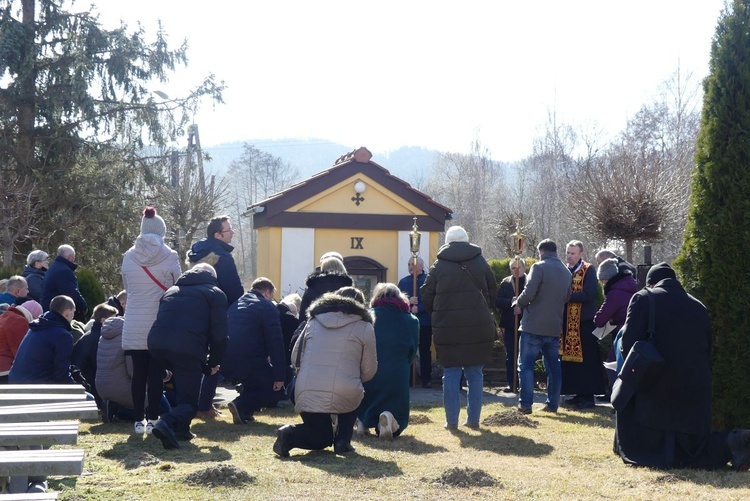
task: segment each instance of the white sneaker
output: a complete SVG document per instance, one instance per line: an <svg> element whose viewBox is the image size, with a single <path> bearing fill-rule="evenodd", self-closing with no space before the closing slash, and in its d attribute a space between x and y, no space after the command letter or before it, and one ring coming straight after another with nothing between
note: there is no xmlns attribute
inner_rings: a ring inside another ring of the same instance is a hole
<svg viewBox="0 0 750 501"><path fill-rule="evenodd" d="M365 428L363 423L357 418L356 423L355 421L356 429L356 433L358 436L362 436L366 434L366 428Z"/></svg>
<svg viewBox="0 0 750 501"><path fill-rule="evenodd" d="M145 425L143 421L136 421L134 425L134 430L136 435L143 435L145 432Z"/></svg>
<svg viewBox="0 0 750 501"><path fill-rule="evenodd" d="M153 430L156 423L156 421L152 420L148 420L145 427L145 432L147 435L151 435Z"/></svg>
<svg viewBox="0 0 750 501"><path fill-rule="evenodd" d="M380 414L379 419L379 423L378 430L380 439L389 441L393 440L393 435L395 419L389 411L385 411Z"/></svg>

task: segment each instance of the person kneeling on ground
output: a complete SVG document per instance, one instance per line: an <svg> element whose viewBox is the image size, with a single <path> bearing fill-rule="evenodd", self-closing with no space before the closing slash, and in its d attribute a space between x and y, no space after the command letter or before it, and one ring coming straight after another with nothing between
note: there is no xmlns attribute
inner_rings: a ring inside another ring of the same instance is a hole
<svg viewBox="0 0 750 501"><path fill-rule="evenodd" d="M313 303L309 309L310 317L293 348L292 358L296 363L298 350L302 350L295 388L295 409L303 420L302 424L284 426L278 429L273 451L281 457L287 457L292 448L315 450L323 449L333 444L335 454L346 454L354 451L351 441L358 408L363 398L363 382L371 380L377 370L377 355L372 316L365 306L363 293L352 287L345 287L333 293L327 293Z"/></svg>
<svg viewBox="0 0 750 501"><path fill-rule="evenodd" d="M205 263L200 263L181 275L173 286L168 289L160 301L157 317L148 335L148 346L150 354L161 364L172 371L176 395L176 405L155 424L152 435L161 441L165 449L179 448L178 439L189 440L194 437L189 427L198 410L201 382L204 374L216 374L226 349L227 341L226 296L218 287L214 267Z"/></svg>

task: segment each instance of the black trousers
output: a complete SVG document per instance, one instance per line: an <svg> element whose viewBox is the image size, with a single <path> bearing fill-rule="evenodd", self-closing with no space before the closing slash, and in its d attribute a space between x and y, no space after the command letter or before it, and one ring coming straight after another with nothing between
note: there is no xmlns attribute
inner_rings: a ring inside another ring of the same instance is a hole
<svg viewBox="0 0 750 501"><path fill-rule="evenodd" d="M159 416L160 405L163 389L163 381L165 374L165 368L163 363L153 358L148 350L127 350L125 354L131 357L133 365L133 376L131 382L131 391L133 400L135 420L142 421L147 410L147 418L151 420L157 420ZM148 408L144 410L147 394L148 396Z"/></svg>
<svg viewBox="0 0 750 501"><path fill-rule="evenodd" d="M161 416L162 420L166 422L174 431L184 433L189 431L190 425L198 410L203 376L201 359L194 359L162 351L155 351L153 355L164 367L168 367L173 373L173 380L175 392L175 404L168 413Z"/></svg>
<svg viewBox="0 0 750 501"><path fill-rule="evenodd" d="M331 414L323 413L310 413L302 412L300 415L304 424L293 425L292 429L290 442L293 448L297 448L309 450L319 450L331 446L334 442L348 445L351 441L353 433L353 427L356 420L357 410L351 412L338 415L338 424L335 436L332 425Z"/></svg>

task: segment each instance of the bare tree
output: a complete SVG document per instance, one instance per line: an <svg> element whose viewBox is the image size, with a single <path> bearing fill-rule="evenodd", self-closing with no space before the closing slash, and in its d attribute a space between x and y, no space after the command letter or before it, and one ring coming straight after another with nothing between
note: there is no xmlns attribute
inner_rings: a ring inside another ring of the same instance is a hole
<svg viewBox="0 0 750 501"><path fill-rule="evenodd" d="M33 222L40 211L40 206L34 199L35 186L27 177L21 178L13 171L4 171L0 185L0 243L3 255L3 266L10 267L15 248L17 242L28 239L35 230Z"/></svg>
<svg viewBox="0 0 750 501"><path fill-rule="evenodd" d="M224 208L236 223L236 235L239 245L238 261L239 272L244 275L249 273L252 277L256 276L257 239L252 219L243 217L248 206L266 198L273 194L286 189L299 179L299 171L281 159L259 149L248 143L244 143L242 156L230 164L227 177L228 187L228 195Z"/></svg>

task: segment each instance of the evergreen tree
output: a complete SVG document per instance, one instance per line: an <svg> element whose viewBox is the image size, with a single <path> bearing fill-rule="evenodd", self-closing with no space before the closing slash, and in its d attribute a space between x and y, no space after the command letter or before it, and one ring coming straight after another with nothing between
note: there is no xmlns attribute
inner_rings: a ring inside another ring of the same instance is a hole
<svg viewBox="0 0 750 501"><path fill-rule="evenodd" d="M739 426L750 427L750 362L750 269L743 259L750 245L750 124L750 0L734 0L730 8L721 15L712 44L709 75L704 82L704 99L700 131L697 144L696 167L692 181L691 204L682 250L676 264L686 289L706 304L713 320L713 409L715 427L722 429Z"/></svg>

